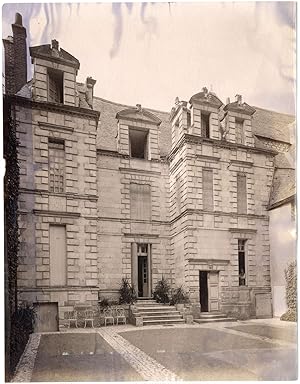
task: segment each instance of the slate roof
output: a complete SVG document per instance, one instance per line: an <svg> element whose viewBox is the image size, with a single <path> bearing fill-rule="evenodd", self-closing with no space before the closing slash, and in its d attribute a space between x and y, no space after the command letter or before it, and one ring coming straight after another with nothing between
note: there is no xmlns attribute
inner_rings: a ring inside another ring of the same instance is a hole
<svg viewBox="0 0 300 384"><path fill-rule="evenodd" d="M274 173L272 190L269 205L270 209L274 208L281 205L286 201L294 196L296 192L295 173L295 169L285 169L277 168Z"/></svg>
<svg viewBox="0 0 300 384"><path fill-rule="evenodd" d="M288 143L290 143L290 138L289 125L295 123L295 117L292 115L284 114L273 111L266 110L258 107L253 107L256 111L253 116L252 125L253 133L258 136ZM116 114L121 111L128 108L136 108L128 105L113 102L98 97L94 97L94 104L93 109L100 111L101 113L98 137L98 148L116 151L116 147L117 123ZM159 118L162 122L160 126L160 141L161 155L164 156L168 154L171 148L171 125L169 121L170 114L167 112L159 111L147 108L148 112L149 111ZM256 138L255 143L257 147L266 148Z"/></svg>
<svg viewBox="0 0 300 384"><path fill-rule="evenodd" d="M289 125L295 122L295 116L276 112L255 107L256 111L253 116L252 125L253 129L253 133L258 136L262 136L263 137L288 143L290 143Z"/></svg>

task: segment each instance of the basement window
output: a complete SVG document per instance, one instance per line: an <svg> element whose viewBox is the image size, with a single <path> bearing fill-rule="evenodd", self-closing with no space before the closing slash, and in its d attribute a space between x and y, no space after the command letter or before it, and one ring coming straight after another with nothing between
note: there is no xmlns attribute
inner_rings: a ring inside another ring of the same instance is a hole
<svg viewBox="0 0 300 384"><path fill-rule="evenodd" d="M50 102L63 103L63 72L58 70L50 69L48 69L48 101Z"/></svg>
<svg viewBox="0 0 300 384"><path fill-rule="evenodd" d="M129 142L130 156L134 158L145 159L149 158L148 157L148 131L135 129L129 129Z"/></svg>

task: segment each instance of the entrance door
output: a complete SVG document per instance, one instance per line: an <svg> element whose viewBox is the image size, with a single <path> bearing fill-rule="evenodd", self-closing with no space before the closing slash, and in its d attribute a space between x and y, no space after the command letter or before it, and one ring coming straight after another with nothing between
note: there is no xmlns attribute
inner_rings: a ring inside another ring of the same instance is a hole
<svg viewBox="0 0 300 384"><path fill-rule="evenodd" d="M199 291L201 308L201 312L219 311L219 276L218 272L199 271Z"/></svg>
<svg viewBox="0 0 300 384"><path fill-rule="evenodd" d="M58 325L58 303L35 303L34 306L36 314L35 328L35 332L54 332L59 330Z"/></svg>
<svg viewBox="0 0 300 384"><path fill-rule="evenodd" d="M208 288L209 294L209 311L218 311L219 309L219 273L217 272L209 272L209 277L208 284L209 290Z"/></svg>
<svg viewBox="0 0 300 384"><path fill-rule="evenodd" d="M148 244L138 244L137 248L138 268L138 296L141 297L148 297L150 292L149 291L149 267L148 265L149 261L148 248Z"/></svg>
<svg viewBox="0 0 300 384"><path fill-rule="evenodd" d="M200 293L200 298L201 312L208 312L208 272L206 271L200 271L199 274L199 286L200 290L199 295Z"/></svg>

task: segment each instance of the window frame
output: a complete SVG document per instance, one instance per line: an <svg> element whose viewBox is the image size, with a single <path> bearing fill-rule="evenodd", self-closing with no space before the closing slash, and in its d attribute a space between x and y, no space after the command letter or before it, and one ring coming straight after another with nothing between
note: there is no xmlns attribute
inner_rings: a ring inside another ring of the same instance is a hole
<svg viewBox="0 0 300 384"><path fill-rule="evenodd" d="M210 113L206 113L202 111L201 112L201 136L205 138L210 138ZM203 121L206 120L207 124L207 126L205 127L203 127ZM205 116L205 119L202 118Z"/></svg>
<svg viewBox="0 0 300 384"><path fill-rule="evenodd" d="M57 69L49 68L47 68L47 98L48 102L63 104L64 102L64 72ZM51 82L56 85L56 94L58 95L57 99L51 96L50 98L51 88Z"/></svg>
<svg viewBox="0 0 300 384"><path fill-rule="evenodd" d="M65 193L66 183L65 147L65 141L61 139L52 138L48 137L48 178L49 176L48 185L48 189L50 193ZM51 151L60 151L63 156L51 155ZM57 161L57 159L63 159L63 161ZM57 177L58 179L59 177L58 184L56 184ZM56 169L55 165L58 165Z"/></svg>
<svg viewBox="0 0 300 384"><path fill-rule="evenodd" d="M143 129L136 127L128 127L128 138L129 154L130 158L144 160L149 160L149 144L150 130L148 129ZM143 132L146 136L145 135L144 146L144 156L142 157L133 156L132 153L132 141L130 133L133 131L138 131Z"/></svg>
<svg viewBox="0 0 300 384"><path fill-rule="evenodd" d="M246 286L248 286L248 277L247 258L247 243L248 239L240 238L238 240L238 273L239 283L239 287ZM243 267L245 277L242 279L240 276L242 265L240 264L243 264L244 269ZM243 259L243 263L240 262L241 256ZM244 280L244 284L242 284L242 280Z"/></svg>
<svg viewBox="0 0 300 384"><path fill-rule="evenodd" d="M237 186L236 184L237 192L237 213L240 214L247 214L248 210L247 191L247 175L244 173L237 173ZM245 201L243 202L239 197L241 193L240 188L241 188L240 185L239 179L241 179L242 177L245 181L244 191L245 193L244 197Z"/></svg>
<svg viewBox="0 0 300 384"><path fill-rule="evenodd" d="M129 186L130 208L130 218L131 220L144 221L151 221L152 219L152 197L151 184L147 183L130 182ZM133 185L135 185L141 187L149 187L149 191L148 202L149 212L145 212L148 214L143 216L139 213L143 211L142 206L142 205L145 200L141 198L142 199L138 199L138 194L137 189L133 192L131 189ZM133 201L135 205L135 210L133 210ZM136 196L132 196L134 192ZM136 210L137 214L135 216L135 211Z"/></svg>
<svg viewBox="0 0 300 384"><path fill-rule="evenodd" d="M203 167L202 170L202 206L204 211L214 211L214 184L213 186L214 180L214 174L213 169ZM211 174L212 178L210 194L211 200L211 207L207 206L209 205L208 201L204 199L204 188L205 184L207 185L204 181L204 174L205 172L209 172Z"/></svg>
<svg viewBox="0 0 300 384"><path fill-rule="evenodd" d="M245 140L244 123L245 119L235 118L235 132L236 144L240 144L243 145L245 144ZM240 127L240 134L239 136L238 133L239 128L237 127ZM240 135L240 141L239 143L237 139Z"/></svg>

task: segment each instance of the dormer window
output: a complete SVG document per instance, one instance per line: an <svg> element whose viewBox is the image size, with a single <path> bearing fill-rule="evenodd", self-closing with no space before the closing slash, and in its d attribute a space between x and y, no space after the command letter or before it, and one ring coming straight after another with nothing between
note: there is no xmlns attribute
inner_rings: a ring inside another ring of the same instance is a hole
<svg viewBox="0 0 300 384"><path fill-rule="evenodd" d="M58 70L50 69L48 69L48 101L50 102L63 103L63 72Z"/></svg>
<svg viewBox="0 0 300 384"><path fill-rule="evenodd" d="M134 158L144 159L148 159L148 130L130 129L129 130L129 144L130 156Z"/></svg>
<svg viewBox="0 0 300 384"><path fill-rule="evenodd" d="M210 120L210 114L201 113L201 129L202 137L209 138L210 136L209 122Z"/></svg>
<svg viewBox="0 0 300 384"><path fill-rule="evenodd" d="M244 121L240 119L236 119L235 123L236 139L236 143L239 144L244 144L244 131L243 124L244 126Z"/></svg>

